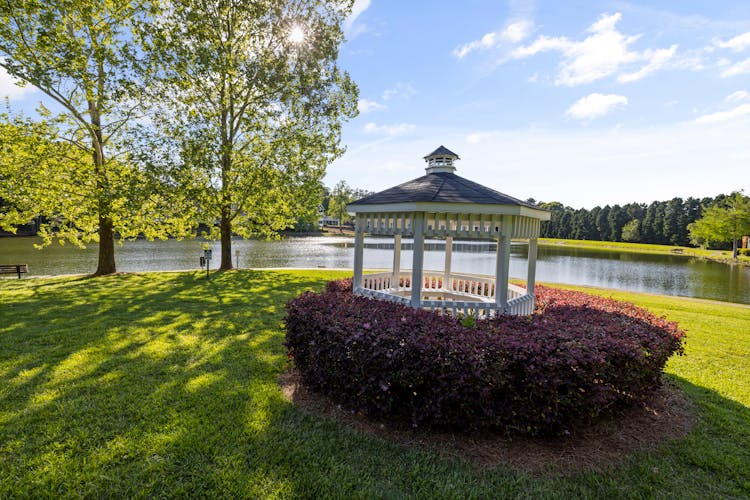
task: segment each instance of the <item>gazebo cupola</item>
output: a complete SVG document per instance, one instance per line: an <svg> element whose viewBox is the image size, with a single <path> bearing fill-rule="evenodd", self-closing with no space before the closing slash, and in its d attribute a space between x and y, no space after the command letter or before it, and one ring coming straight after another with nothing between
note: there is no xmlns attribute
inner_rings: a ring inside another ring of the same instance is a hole
<svg viewBox="0 0 750 500"><path fill-rule="evenodd" d="M430 154L424 157L425 161L429 164L426 170L427 174L438 173L443 172L454 173L456 169L454 165L454 161L460 159L459 156L449 150L441 145L440 147Z"/></svg>
<svg viewBox="0 0 750 500"><path fill-rule="evenodd" d="M346 207L355 219L354 293L440 311L485 317L501 314L530 314L534 308L534 293L537 247L541 221L550 219L550 213L534 205L509 196L456 175L454 163L460 157L443 146L423 158L427 161L426 175L356 201ZM493 276L451 272L453 240L493 240L497 242L496 271ZM394 240L393 269L386 272L364 275L364 234L392 236ZM510 239L528 240L527 288L509 284ZM445 263L443 269L423 270L425 238L445 239ZM402 237L413 238L413 254L411 269L401 269Z"/></svg>

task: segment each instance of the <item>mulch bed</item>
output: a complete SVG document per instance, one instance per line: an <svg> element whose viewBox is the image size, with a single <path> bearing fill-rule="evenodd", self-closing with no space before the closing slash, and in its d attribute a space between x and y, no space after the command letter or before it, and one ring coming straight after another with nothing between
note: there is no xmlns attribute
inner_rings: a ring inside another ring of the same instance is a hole
<svg viewBox="0 0 750 500"><path fill-rule="evenodd" d="M412 429L397 424L371 421L363 414L349 410L300 384L299 375L294 369L281 376L279 383L286 398L303 410L315 416L330 419L363 432L401 445L434 451L446 457L464 459L484 468L505 467L515 471L544 476L565 476L587 472L598 472L622 464L626 458L634 453L652 450L667 442L685 437L692 429L696 421L692 402L671 382L665 381L644 405L628 408L615 415L597 420L591 426L577 430L570 436L552 439L511 436L498 432L436 432L420 429Z"/></svg>

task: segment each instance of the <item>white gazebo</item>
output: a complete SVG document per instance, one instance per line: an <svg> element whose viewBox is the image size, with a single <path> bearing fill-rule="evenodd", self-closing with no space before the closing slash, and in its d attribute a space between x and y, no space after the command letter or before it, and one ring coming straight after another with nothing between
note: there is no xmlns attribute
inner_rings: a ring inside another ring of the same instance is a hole
<svg viewBox="0 0 750 500"><path fill-rule="evenodd" d="M537 244L541 221L550 220L550 212L456 175L454 163L460 157L442 146L424 158L428 164L426 175L356 201L346 207L355 219L354 293L448 313L488 317L500 314L524 315L533 313ZM497 240L495 276L451 272L453 240ZM394 242L393 267L390 271L363 275L364 234L392 236ZM528 240L527 288L509 284L510 239ZM442 270L423 270L425 238L445 238L445 264ZM401 270L402 237L413 238L413 258L410 270Z"/></svg>

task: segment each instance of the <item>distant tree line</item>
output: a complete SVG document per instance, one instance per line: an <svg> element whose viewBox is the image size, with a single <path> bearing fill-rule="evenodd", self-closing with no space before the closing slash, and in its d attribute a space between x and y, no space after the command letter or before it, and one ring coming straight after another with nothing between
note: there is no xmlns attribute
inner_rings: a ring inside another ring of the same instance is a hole
<svg viewBox="0 0 750 500"><path fill-rule="evenodd" d="M541 223L541 236L548 238L644 243L683 246L702 244L716 248L729 248L732 241L691 241L689 226L699 220L707 209L725 206L735 197L747 198L737 192L730 195L721 194L713 198L708 197L700 199L690 197L686 199L677 197L667 201L654 201L647 205L643 203L630 203L622 206L618 205L597 206L592 209L575 209L556 202L539 203L539 206L551 211L551 221Z"/></svg>

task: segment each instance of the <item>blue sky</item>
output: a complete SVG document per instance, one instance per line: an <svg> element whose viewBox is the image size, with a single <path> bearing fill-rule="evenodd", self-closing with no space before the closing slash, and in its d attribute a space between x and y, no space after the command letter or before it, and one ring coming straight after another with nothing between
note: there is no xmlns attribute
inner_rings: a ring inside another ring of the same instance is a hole
<svg viewBox="0 0 750 500"><path fill-rule="evenodd" d="M340 61L360 86L360 115L345 126L343 139L349 151L329 168L325 181L330 187L342 178L355 187L380 190L424 174L423 156L442 144L461 156L456 173L513 196L548 201L555 200L577 208L634 201L643 202L690 196L703 197L750 187L750 1L526 1L427 1L358 0L347 27L348 40L341 50Z"/></svg>
<svg viewBox="0 0 750 500"><path fill-rule="evenodd" d="M348 41L341 47L340 62L360 86L360 115L344 126L343 139L348 151L329 168L324 182L331 187L342 178L352 186L377 191L424 174L423 156L442 144L461 156L456 173L515 197L560 202L577 208L608 204L709 196L741 189L750 190L750 0L617 1L596 0L424 1L358 0L346 28ZM13 108L33 109L42 94L14 86L0 69L0 96L8 95Z"/></svg>

